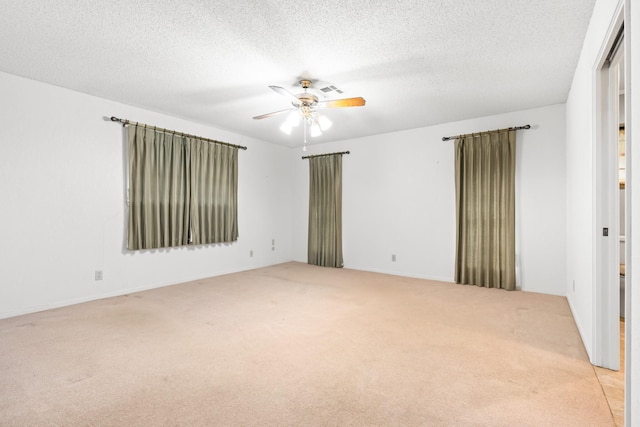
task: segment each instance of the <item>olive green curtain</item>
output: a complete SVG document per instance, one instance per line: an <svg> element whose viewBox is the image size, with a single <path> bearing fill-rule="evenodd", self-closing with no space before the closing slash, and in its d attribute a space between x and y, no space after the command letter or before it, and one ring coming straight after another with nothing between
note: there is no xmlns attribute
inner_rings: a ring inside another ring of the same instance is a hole
<svg viewBox="0 0 640 427"><path fill-rule="evenodd" d="M130 125L128 129L129 156L129 208L127 238L127 249L135 250L172 247L193 244L203 244L235 241L238 236L237 213L237 148L166 132L145 126Z"/></svg>
<svg viewBox="0 0 640 427"><path fill-rule="evenodd" d="M184 138L172 134L157 132L146 127L130 126L128 130L129 154L129 189L128 248L132 250L158 248L185 245L189 243L189 188L190 184L189 161L189 147Z"/></svg>
<svg viewBox="0 0 640 427"><path fill-rule="evenodd" d="M342 240L342 154L309 157L310 179L309 205L308 254L308 264L331 267L343 267Z"/></svg>
<svg viewBox="0 0 640 427"><path fill-rule="evenodd" d="M501 131L460 138L455 141L455 172L457 236L455 270L455 283L513 290L516 288L515 263L515 131Z"/></svg>
<svg viewBox="0 0 640 427"><path fill-rule="evenodd" d="M191 151L191 212L193 245L236 241L238 237L237 208L237 182L238 178L237 157L238 149L234 147L198 141L190 141L192 146Z"/></svg>

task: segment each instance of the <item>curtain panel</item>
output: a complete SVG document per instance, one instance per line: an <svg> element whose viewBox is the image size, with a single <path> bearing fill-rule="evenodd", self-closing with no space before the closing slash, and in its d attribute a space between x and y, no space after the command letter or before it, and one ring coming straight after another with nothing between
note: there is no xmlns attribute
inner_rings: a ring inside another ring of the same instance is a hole
<svg viewBox="0 0 640 427"><path fill-rule="evenodd" d="M194 245L236 241L238 237L237 208L237 187L238 175L237 160L238 148L217 144L190 141L191 145L191 196L192 240Z"/></svg>
<svg viewBox="0 0 640 427"><path fill-rule="evenodd" d="M515 261L515 131L501 131L462 138L455 140L455 168L457 240L456 245L455 278L456 283L498 288L512 290L516 289Z"/></svg>
<svg viewBox="0 0 640 427"><path fill-rule="evenodd" d="M314 265L341 268L343 264L342 241L342 155L329 155L309 158L310 178L309 204L308 251L308 263Z"/></svg>
<svg viewBox="0 0 640 427"><path fill-rule="evenodd" d="M132 125L128 127L129 163L129 207L127 241L128 250L138 250L236 241L238 237L237 212L237 148L165 132L152 128Z"/></svg>
<svg viewBox="0 0 640 427"><path fill-rule="evenodd" d="M188 158L190 148L184 139L175 135L157 132L152 129L134 126L128 128L129 150L129 189L128 248L134 250L177 246L189 244L189 226L190 206L189 199L190 175Z"/></svg>

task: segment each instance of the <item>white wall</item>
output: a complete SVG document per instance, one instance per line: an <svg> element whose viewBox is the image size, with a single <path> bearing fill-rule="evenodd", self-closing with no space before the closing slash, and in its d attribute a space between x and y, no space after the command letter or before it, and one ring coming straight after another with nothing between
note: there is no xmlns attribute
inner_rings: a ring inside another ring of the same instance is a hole
<svg viewBox="0 0 640 427"><path fill-rule="evenodd" d="M596 76L595 69L598 55L605 40L607 31L612 20L617 2L604 0L596 3L567 101L567 238L567 296L588 353L593 356L593 336L594 332L593 311L595 294L594 287L593 266L595 262L594 236L596 225L594 214L594 187L595 183L594 164L595 129L594 124Z"/></svg>
<svg viewBox="0 0 640 427"><path fill-rule="evenodd" d="M443 136L529 124L533 129L517 132L516 192L518 273L522 290L565 295L566 260L565 147L565 105L547 107L368 137L310 146L308 151L294 150L294 260L307 262L308 162L300 160L301 155L350 150L343 160L343 244L345 267L349 268L449 281L453 281L455 252L455 202L453 141L442 142ZM391 254L397 255L397 262L391 262Z"/></svg>
<svg viewBox="0 0 640 427"><path fill-rule="evenodd" d="M594 130L596 79L596 59L606 39L607 30L614 20L617 6L624 2L625 12L625 51L627 83L626 124L627 154L630 158L631 168L627 170L627 199L631 212L627 230L627 242L631 241L630 261L626 267L627 279L627 312L625 321L627 333L625 399L625 426L639 425L640 415L640 333L640 278L640 250L640 234L634 224L640 224L640 208L637 202L640 198L640 173L632 173L640 170L640 118L637 113L640 109L640 58L640 8L637 2L629 0L597 0L576 70L567 102L567 294L568 299L588 353L592 357L594 350L594 311L596 292L594 288L593 267L595 260L593 243L597 233L594 215L594 190L595 182L594 165L595 139ZM575 279L575 292L572 286Z"/></svg>
<svg viewBox="0 0 640 427"><path fill-rule="evenodd" d="M87 300L283 262L291 259L291 205L289 149L211 127L6 74L0 72L0 198L2 202L0 228L0 318ZM239 240L232 244L129 253L124 249L125 211L125 179L123 127L104 118L111 115L249 147L247 151L239 150ZM104 280L94 281L94 270L103 270ZM275 251L271 250L271 238L276 240Z"/></svg>

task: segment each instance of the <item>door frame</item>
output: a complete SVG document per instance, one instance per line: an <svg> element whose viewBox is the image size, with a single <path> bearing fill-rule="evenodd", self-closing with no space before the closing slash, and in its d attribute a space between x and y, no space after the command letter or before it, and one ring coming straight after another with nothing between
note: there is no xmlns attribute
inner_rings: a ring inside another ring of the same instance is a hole
<svg viewBox="0 0 640 427"><path fill-rule="evenodd" d="M594 172L594 215L596 228L593 236L594 242L594 259L593 272L594 282L593 315L594 323L592 364L614 370L620 370L619 288L619 192L617 136L619 127L618 120L620 55L624 56L624 45L620 47L613 61L609 64L607 59L624 24L624 2L620 1L596 61L595 68L595 92L596 98L594 128L595 142L593 146ZM625 253L627 257L630 252L628 245L630 240L627 235ZM629 210L627 206L625 215L628 219ZM629 159L627 155L626 162L629 171ZM604 229L608 229L608 236L604 235Z"/></svg>

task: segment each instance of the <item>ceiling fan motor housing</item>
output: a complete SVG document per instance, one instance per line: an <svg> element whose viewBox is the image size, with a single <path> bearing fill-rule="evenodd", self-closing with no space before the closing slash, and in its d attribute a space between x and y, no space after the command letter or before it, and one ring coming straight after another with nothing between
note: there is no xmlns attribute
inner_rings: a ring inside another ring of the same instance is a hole
<svg viewBox="0 0 640 427"><path fill-rule="evenodd" d="M315 105L318 101L318 97L314 95L309 93L304 93L302 94L298 94L297 97L300 101L301 106L311 106Z"/></svg>
<svg viewBox="0 0 640 427"><path fill-rule="evenodd" d="M300 81L300 86L304 89L304 93L296 95L300 102L300 106L303 111L302 112L305 117L311 112L310 110L316 105L318 101L318 97L315 95L307 92L307 90L311 85L311 81L304 79ZM297 107L293 102L292 104Z"/></svg>

